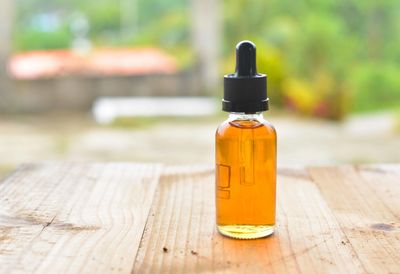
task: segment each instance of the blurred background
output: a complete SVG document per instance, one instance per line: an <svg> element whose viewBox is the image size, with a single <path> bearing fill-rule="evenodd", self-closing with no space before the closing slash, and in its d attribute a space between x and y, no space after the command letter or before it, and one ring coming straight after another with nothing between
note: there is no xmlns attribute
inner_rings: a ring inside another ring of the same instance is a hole
<svg viewBox="0 0 400 274"><path fill-rule="evenodd" d="M400 2L393 0L372 1L358 0L251 0L96 0L0 0L0 179L21 163L51 160L86 161L127 161L160 162L168 164L212 164L214 156L214 134L216 126L228 116L220 111L223 75L235 69L235 43L247 39L256 42L258 70L267 74L271 110L264 116L277 127L279 142L278 165L289 165L388 162L400 162Z"/></svg>

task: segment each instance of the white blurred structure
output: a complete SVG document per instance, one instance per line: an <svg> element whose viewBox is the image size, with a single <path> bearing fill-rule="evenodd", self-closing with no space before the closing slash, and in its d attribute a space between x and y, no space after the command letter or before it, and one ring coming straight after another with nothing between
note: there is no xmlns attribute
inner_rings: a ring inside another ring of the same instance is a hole
<svg viewBox="0 0 400 274"><path fill-rule="evenodd" d="M12 49L12 30L14 14L14 0L0 0L0 64L0 110L6 108L8 109L12 103L9 97L11 96L12 90L10 86L10 80L7 73L7 63L11 53Z"/></svg>
<svg viewBox="0 0 400 274"><path fill-rule="evenodd" d="M70 29L74 37L73 41L71 46L72 50L79 54L84 55L88 53L92 48L92 44L88 37L90 26L88 18L82 13L76 12L71 18Z"/></svg>
<svg viewBox="0 0 400 274"><path fill-rule="evenodd" d="M206 97L103 97L96 100L92 109L93 114L96 121L101 124L107 124L112 123L117 117L158 116L203 116L215 114L218 104L214 98Z"/></svg>
<svg viewBox="0 0 400 274"><path fill-rule="evenodd" d="M191 14L191 32L193 47L196 56L198 60L198 65L201 88L206 90L208 92L213 92L217 88L220 79L219 75L218 62L220 55L221 37L223 36L222 31L222 24L221 11L222 1L214 0L190 0Z"/></svg>

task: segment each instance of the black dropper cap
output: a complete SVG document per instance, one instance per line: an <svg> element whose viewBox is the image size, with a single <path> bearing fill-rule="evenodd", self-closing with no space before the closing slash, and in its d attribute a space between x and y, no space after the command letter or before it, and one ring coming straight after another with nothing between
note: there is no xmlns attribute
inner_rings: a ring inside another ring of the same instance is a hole
<svg viewBox="0 0 400 274"><path fill-rule="evenodd" d="M222 107L223 111L231 112L250 113L265 111L269 109L267 94L267 75L257 73L256 64L256 45L250 41L240 41L236 47L236 72L232 74L224 75L224 97L222 101Z"/></svg>

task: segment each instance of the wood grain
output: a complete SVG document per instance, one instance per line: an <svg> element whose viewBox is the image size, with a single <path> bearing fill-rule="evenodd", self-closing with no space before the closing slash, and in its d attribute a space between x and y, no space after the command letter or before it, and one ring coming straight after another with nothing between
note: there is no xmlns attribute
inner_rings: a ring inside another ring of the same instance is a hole
<svg viewBox="0 0 400 274"><path fill-rule="evenodd" d="M310 174L314 181L318 186L326 201L340 225L341 229L345 234L349 244L357 255L357 259L359 259L363 266L366 273L400 273L400 209L398 206L399 202L394 199L385 191L392 191L399 192L400 182L400 176L397 180L397 184L393 177L377 167L361 168L358 169L351 166L344 166L342 167L314 168L309 169Z"/></svg>
<svg viewBox="0 0 400 274"><path fill-rule="evenodd" d="M129 273L138 248L160 172L160 165L129 164L46 164L42 165L25 165L0 184L0 273L18 272L23 273Z"/></svg>
<svg viewBox="0 0 400 274"><path fill-rule="evenodd" d="M134 273L191 273L195 272L208 273L263 273L267 272L284 273L364 273L363 267L350 246L345 244L347 240L335 218L317 188L304 170L282 170L279 175L278 202L278 229L274 236L264 239L247 241L230 239L220 235L215 231L214 192L214 176L212 170L194 170L187 174L170 173L166 176L162 176L134 267Z"/></svg>
<svg viewBox="0 0 400 274"><path fill-rule="evenodd" d="M278 173L277 206L277 231L272 237L255 240L236 240L219 235L215 228L214 189L214 171L212 167L166 166L147 164L49 164L25 165L0 184L0 273L223 273L400 273L400 165L384 165L290 168L280 169Z"/></svg>

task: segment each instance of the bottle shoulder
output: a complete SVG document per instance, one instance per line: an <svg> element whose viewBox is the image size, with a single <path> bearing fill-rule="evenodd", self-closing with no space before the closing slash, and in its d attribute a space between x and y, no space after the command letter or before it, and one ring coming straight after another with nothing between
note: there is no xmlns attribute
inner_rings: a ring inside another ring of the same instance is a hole
<svg viewBox="0 0 400 274"><path fill-rule="evenodd" d="M255 130L261 135L270 136L268 135L276 136L276 129L271 123L264 119L260 120L235 120L227 119L220 124L217 128L216 132L216 136L220 136L221 137L226 136L233 135L240 131Z"/></svg>

